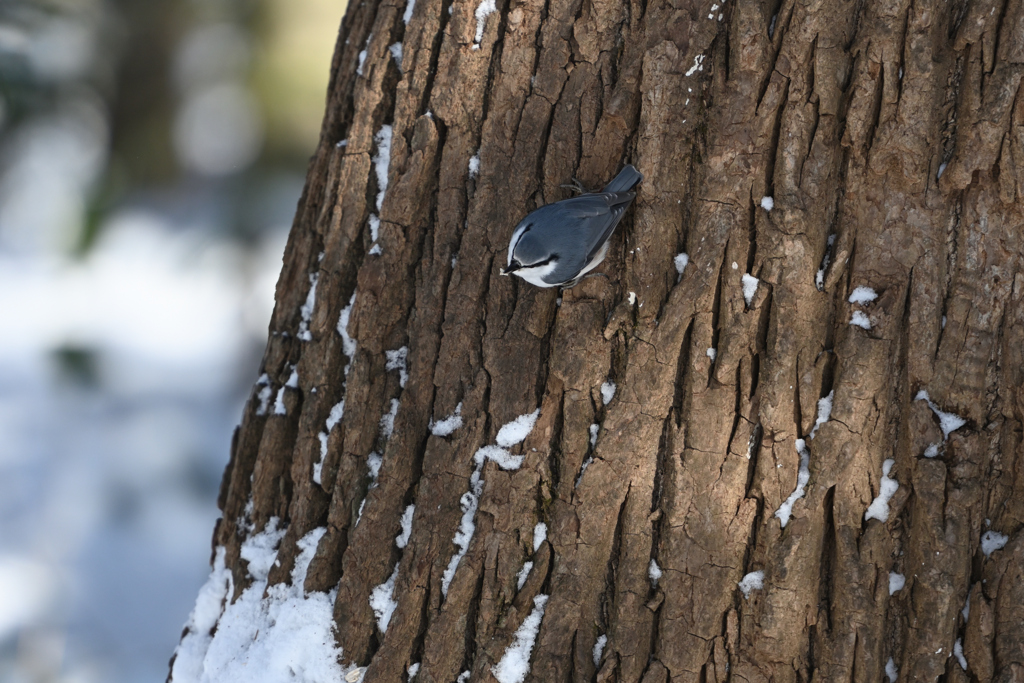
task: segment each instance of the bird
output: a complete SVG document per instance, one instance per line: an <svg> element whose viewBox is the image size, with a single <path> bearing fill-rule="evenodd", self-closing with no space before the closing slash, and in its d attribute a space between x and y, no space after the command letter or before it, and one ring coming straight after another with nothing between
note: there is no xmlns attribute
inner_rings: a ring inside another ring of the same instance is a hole
<svg viewBox="0 0 1024 683"><path fill-rule="evenodd" d="M604 260L608 250L610 237L636 194L633 189L644 177L633 165L626 165L601 192L583 194L543 206L531 212L516 226L509 243L507 265L499 271L501 275L515 274L530 284L543 288L556 287L569 288L574 286Z"/></svg>

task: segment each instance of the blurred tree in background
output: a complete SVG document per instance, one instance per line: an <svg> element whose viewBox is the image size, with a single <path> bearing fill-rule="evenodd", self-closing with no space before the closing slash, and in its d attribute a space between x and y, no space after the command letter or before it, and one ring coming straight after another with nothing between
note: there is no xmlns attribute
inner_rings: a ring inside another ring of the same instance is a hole
<svg viewBox="0 0 1024 683"><path fill-rule="evenodd" d="M7 0L0 4L0 338L0 681L97 681L162 680L170 642L174 643L208 567L207 537L230 436L263 345L284 244L322 117L330 59L344 2L321 0Z"/></svg>

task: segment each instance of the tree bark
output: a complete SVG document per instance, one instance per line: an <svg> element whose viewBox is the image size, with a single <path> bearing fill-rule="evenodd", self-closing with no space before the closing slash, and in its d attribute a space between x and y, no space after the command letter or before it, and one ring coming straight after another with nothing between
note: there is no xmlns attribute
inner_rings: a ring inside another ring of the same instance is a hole
<svg viewBox="0 0 1024 683"><path fill-rule="evenodd" d="M286 251L262 373L234 441L219 503L224 514L215 532L237 595L253 581L239 549L274 518L285 530L268 583L289 582L302 537L325 526L304 581L307 593L335 591L334 621L343 664L364 667L364 682L405 681L409 665L420 663L416 682L488 681L541 595L548 597L530 659L529 681L871 681L898 669L898 681L1024 681L1024 237L1024 4L1019 0L823 0L819 2L502 0L489 16L485 4L417 0L407 24L405 2L369 0L349 6L337 45L323 129ZM542 290L499 274L514 223L536 206L567 197L571 177L598 188L629 160L646 176L597 276L568 291ZM540 409L516 470L474 457L506 423ZM396 609L382 633L369 596L393 575ZM466 517L476 526L460 560L455 538ZM458 411L463 426L442 437L430 428ZM391 127L386 192L376 172ZM399 548L403 513L414 504L410 538ZM344 416L332 429L326 421L344 399ZM549 531L534 547L538 522Z"/></svg>

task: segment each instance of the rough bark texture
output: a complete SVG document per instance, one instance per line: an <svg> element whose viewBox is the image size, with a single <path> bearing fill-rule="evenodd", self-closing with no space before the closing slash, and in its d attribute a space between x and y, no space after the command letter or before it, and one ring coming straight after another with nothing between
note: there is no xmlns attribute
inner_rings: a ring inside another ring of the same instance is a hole
<svg viewBox="0 0 1024 683"><path fill-rule="evenodd" d="M298 538L327 525L305 583L309 592L338 588L335 616L346 662L367 666L365 682L405 681L407 665L420 661L418 683L451 683L465 670L485 682L540 594L549 595L527 681L880 681L891 656L903 681L1024 681L1024 93L1024 3L1020 0L699 0L499 0L477 43L477 2L418 0L407 26L401 0L367 0L348 7L335 56L323 131L287 248L264 365L275 395L297 368L298 387L282 389L286 414L260 415L257 385L232 448L214 543L225 546L238 593L248 582L239 544L275 516L289 525L270 582L288 581ZM599 187L628 159L646 175L598 276L562 293L498 275L514 223L532 208L567 196L571 177ZM506 423L541 407L514 472L487 461L474 535L446 594L441 589L478 450ZM367 598L399 562L395 613L385 635L379 632ZM886 522L865 519L889 458L898 487ZM378 213L375 133L393 125L388 188ZM775 513L798 483L799 438L806 444L810 479L785 528ZM344 397L344 418L330 433L320 486L312 478L328 413ZM446 438L432 435L429 424L452 414L460 402L465 425ZM403 550L393 543L407 504L416 503L411 540ZM307 341L298 335L312 273L319 277ZM348 331L359 345L349 359L336 326L355 293ZM408 346L408 379L386 368L386 351ZM985 556L979 539L989 529L1009 536L1005 547ZM947 438L932 407L967 420ZM757 569L765 585L744 598L736 583ZM378 427L394 398L400 401L390 440ZM371 253L369 213L380 214L380 253ZM848 296L859 285L875 289L877 300L853 305ZM831 416L813 435L821 398L832 394ZM384 454L375 487L370 486L367 457ZM906 575L906 587L889 596L889 572ZM748 303L741 282L746 272L760 280ZM534 552L533 529L546 522L548 539ZM606 406L599 387L610 378L618 389ZM969 666L965 672L951 654L959 638ZM596 666L592 650L600 634L609 639ZM690 259L680 278L672 259L681 251ZM534 565L520 590L516 576L528 560ZM663 572L656 586L648 576L652 558ZM400 70L388 47L403 42Z"/></svg>

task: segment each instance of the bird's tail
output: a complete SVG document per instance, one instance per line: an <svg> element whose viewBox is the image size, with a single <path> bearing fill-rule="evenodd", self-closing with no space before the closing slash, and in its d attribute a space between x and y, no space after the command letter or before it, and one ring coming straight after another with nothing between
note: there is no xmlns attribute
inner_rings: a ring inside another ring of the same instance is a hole
<svg viewBox="0 0 1024 683"><path fill-rule="evenodd" d="M604 192L628 192L640 182L642 181L643 177L633 165L626 165L612 181L604 188Z"/></svg>

